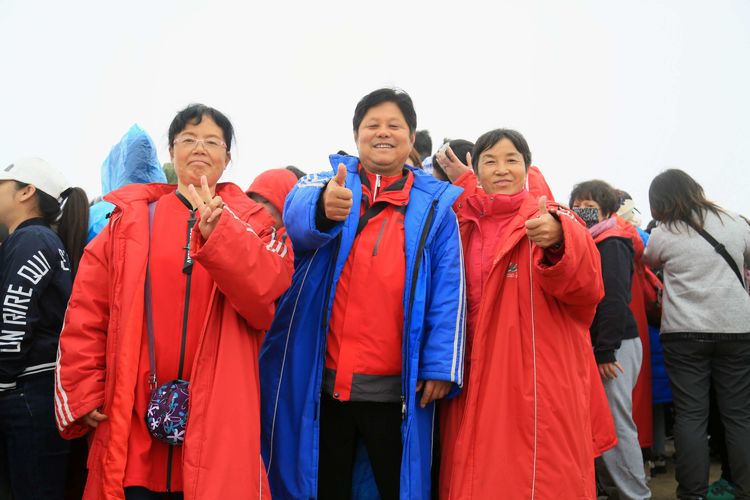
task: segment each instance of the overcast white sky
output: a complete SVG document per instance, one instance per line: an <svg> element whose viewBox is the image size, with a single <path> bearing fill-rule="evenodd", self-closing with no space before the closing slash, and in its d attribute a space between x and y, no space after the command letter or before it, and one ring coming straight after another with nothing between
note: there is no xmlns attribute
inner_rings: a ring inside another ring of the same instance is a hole
<svg viewBox="0 0 750 500"><path fill-rule="evenodd" d="M518 128L530 142L534 162L543 170L558 200L566 201L573 183L599 177L631 193L649 221L647 193L651 178L667 166L681 167L703 184L708 196L727 208L750 216L750 0L526 1L462 2L245 2L172 0L113 2L0 0L0 164L31 155L47 158L93 197L101 193L99 168L110 148L136 122L150 133L159 148L161 162L168 161L166 131L175 113L190 102L202 102L224 111L235 124L237 136L233 163L224 178L245 186L263 169L293 164L308 172L327 169L327 155L341 149L355 153L350 120L358 98L380 86L397 86L409 92L416 105L419 128L429 128L436 148L444 136L474 140L482 133L496 127Z"/></svg>

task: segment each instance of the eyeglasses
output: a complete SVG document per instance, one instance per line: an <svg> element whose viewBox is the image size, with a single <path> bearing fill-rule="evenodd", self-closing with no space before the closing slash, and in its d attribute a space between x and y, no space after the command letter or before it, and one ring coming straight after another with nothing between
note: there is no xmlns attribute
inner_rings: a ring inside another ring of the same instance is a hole
<svg viewBox="0 0 750 500"><path fill-rule="evenodd" d="M226 143L218 139L213 138L203 139L199 139L189 136L182 136L174 139L173 144L178 147L191 150L195 149L199 143L207 150L213 152L219 152L226 149L227 147Z"/></svg>

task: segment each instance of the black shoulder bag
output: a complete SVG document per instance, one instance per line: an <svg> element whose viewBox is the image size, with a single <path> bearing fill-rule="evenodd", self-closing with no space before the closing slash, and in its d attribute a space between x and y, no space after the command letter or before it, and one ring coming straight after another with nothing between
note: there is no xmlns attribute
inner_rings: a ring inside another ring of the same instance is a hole
<svg viewBox="0 0 750 500"><path fill-rule="evenodd" d="M694 227L697 232L714 247L714 250L721 255L736 275L743 289L745 288L741 273L736 263L729 254L723 244L718 242L712 235L702 228L698 229Z"/></svg>

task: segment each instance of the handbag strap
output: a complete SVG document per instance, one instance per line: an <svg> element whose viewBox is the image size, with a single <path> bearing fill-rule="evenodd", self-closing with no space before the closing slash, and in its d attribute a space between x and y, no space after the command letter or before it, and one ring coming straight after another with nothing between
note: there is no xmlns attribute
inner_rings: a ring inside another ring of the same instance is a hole
<svg viewBox="0 0 750 500"><path fill-rule="evenodd" d="M149 374L149 386L151 390L155 389L157 384L155 358L155 344L153 326L152 294L150 274L150 249L152 238L152 232L156 201L148 204L149 216L149 251L147 259L145 290L145 304L146 320L150 369Z"/></svg>
<svg viewBox="0 0 750 500"><path fill-rule="evenodd" d="M729 254L724 245L716 240L712 235L702 228L697 228L697 232L713 246L715 251L721 255L733 271L739 280L744 290L744 283L739 269L736 263Z"/></svg>

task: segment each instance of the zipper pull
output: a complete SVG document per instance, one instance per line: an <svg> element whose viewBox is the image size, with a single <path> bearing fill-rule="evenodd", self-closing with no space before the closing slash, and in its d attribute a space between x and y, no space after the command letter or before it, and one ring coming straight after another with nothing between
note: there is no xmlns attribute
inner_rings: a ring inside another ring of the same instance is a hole
<svg viewBox="0 0 750 500"><path fill-rule="evenodd" d="M405 396L402 395L401 398L401 404L402 402L401 410L401 414L402 420L405 420L406 413L406 409Z"/></svg>
<svg viewBox="0 0 750 500"><path fill-rule="evenodd" d="M378 174L376 174L375 191L374 189L373 199L373 203L375 202L379 188L380 188L380 182L381 176Z"/></svg>

